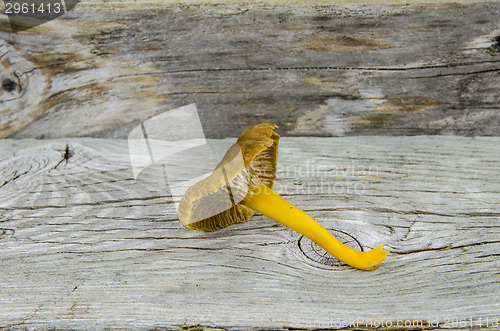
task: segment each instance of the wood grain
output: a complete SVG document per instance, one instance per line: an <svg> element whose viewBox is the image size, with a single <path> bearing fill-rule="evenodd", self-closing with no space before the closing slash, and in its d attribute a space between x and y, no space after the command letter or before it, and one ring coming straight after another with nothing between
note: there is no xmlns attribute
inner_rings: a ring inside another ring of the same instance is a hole
<svg viewBox="0 0 500 331"><path fill-rule="evenodd" d="M500 215L500 185L497 179L500 169L499 138L489 137L467 138L437 137L405 137L281 138L278 177L275 189L288 200L307 212L328 228L346 232L358 240L366 250L383 241L391 252L381 268L371 273L340 266L325 266L306 258L298 247L299 235L264 216L255 216L251 221L211 233L189 231L179 225L162 176L153 165L133 181L126 140L80 138L49 140L0 140L0 327L101 329L106 327L188 329L296 328L301 329L336 328L341 321L366 320L390 322L424 320L429 330L453 327L452 318L469 320L494 330L493 321L500 316L498 219ZM228 140L211 140L215 146L227 146Z"/></svg>
<svg viewBox="0 0 500 331"><path fill-rule="evenodd" d="M500 132L499 107L500 102L499 55L492 47L500 33L498 22L500 2L423 4L356 4L310 5L234 4L217 5L176 3L134 4L127 2L82 1L75 10L52 22L15 34L10 32L6 16L0 14L0 65L3 84L0 107L0 137L25 138L53 138L83 136L124 139L133 127L154 115L191 103L197 103L208 138L236 137L247 126L264 121L277 123L286 134L300 136L391 135L450 134L472 136L498 136Z"/></svg>

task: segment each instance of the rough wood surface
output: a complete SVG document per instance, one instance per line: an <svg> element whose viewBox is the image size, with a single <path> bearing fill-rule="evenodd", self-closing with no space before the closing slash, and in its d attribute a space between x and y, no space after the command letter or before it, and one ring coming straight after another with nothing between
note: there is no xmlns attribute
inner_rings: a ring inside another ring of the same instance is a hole
<svg viewBox="0 0 500 331"><path fill-rule="evenodd" d="M327 227L345 232L357 239L366 250L383 241L391 251L381 268L371 273L344 267L330 267L310 260L298 249L299 235L264 216L256 216L249 222L233 226L214 233L190 232L179 225L166 188L151 165L137 181L133 180L126 141L97 139L21 140L0 140L0 326L51 328L157 327L176 328L199 325L216 328L239 329L244 327L312 329L338 327L341 322L373 320L357 324L361 328L389 322L424 320L428 329L480 326L498 329L500 306L498 299L500 243L498 221L500 214L500 186L498 179L500 167L499 138L417 137L346 137L342 138L281 138L277 190ZM211 141L218 146L228 145L229 140Z"/></svg>
<svg viewBox="0 0 500 331"><path fill-rule="evenodd" d="M410 135L421 134L500 135L499 24L500 2L391 5L347 5L295 5L285 6L241 4L211 5L165 4L157 0L154 5L95 1L82 1L75 9L58 19L33 29L14 34L10 32L6 15L0 15L0 71L2 82L0 110L0 137L27 138L51 138L77 136L123 138L139 123L159 113L193 102L198 104L208 138L236 137L247 125L265 121L278 123L287 135L335 136L352 135Z"/></svg>

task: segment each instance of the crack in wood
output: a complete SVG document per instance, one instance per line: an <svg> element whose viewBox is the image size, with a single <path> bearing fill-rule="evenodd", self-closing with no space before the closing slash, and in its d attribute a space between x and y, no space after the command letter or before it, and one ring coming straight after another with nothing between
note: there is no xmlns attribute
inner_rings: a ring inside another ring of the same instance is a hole
<svg viewBox="0 0 500 331"><path fill-rule="evenodd" d="M64 162L66 164L67 164L69 160L73 155L74 154L72 150L70 149L69 144L66 144L66 146L63 154L62 155L61 159L49 172L52 170L57 169L59 165L60 165Z"/></svg>
<svg viewBox="0 0 500 331"><path fill-rule="evenodd" d="M145 201L171 198L170 196L164 195L158 195L160 196L143 197L139 197L125 198L110 200L89 202L77 203L72 203L61 205L57 205L53 204L49 205L25 206L12 208L8 207L0 207L0 210L15 210L13 209L35 210L49 208L65 208L81 206L96 206L103 205L120 203L138 201ZM165 201L165 204L174 204L170 201Z"/></svg>
<svg viewBox="0 0 500 331"><path fill-rule="evenodd" d="M394 209L377 207L369 208L365 207L361 208L340 207L336 208L324 207L318 208L310 208L303 210L311 213L316 212L332 211L336 212L341 211L348 211L361 210L377 212L381 213L385 213L407 215L430 215L448 217L500 217L500 212L491 212L487 211L483 212L468 212L448 213L444 213L425 210L417 209L419 210L398 210ZM421 192L418 190L411 191L416 193ZM301 194L295 194L291 196L297 196ZM390 196L382 196L388 198ZM453 193L458 193L456 192L450 192Z"/></svg>
<svg viewBox="0 0 500 331"><path fill-rule="evenodd" d="M494 72L499 72L500 70L500 69L496 68L492 69L489 69L477 71L467 72L460 72L445 74L439 74L435 75L423 76L410 77L410 79L414 79L431 78L437 78L453 76L458 76L471 75L487 73Z"/></svg>
<svg viewBox="0 0 500 331"><path fill-rule="evenodd" d="M430 247L414 249L404 250L406 251L400 250L391 250L391 253L405 255L425 252L440 251L452 250L478 246L494 244L499 244L500 242L500 241L485 241L485 242L465 244L463 245L457 245L455 246L452 244L440 247Z"/></svg>
<svg viewBox="0 0 500 331"><path fill-rule="evenodd" d="M413 221L415 222L411 222L413 223L409 226L408 231L403 240L407 240L409 237L412 231L412 227L417 223L417 221Z"/></svg>
<svg viewBox="0 0 500 331"><path fill-rule="evenodd" d="M447 63L430 65L414 66L379 66L375 67L365 66L315 66L283 67L258 67L236 68L198 68L178 70L173 70L154 72L155 75L162 74L187 73L200 72L213 72L236 71L309 71L319 70L338 71L347 71L351 70L356 71L409 71L450 68L464 67L482 64L495 64L500 63L500 61L485 61L467 62ZM497 71L500 69L495 69L486 70L483 72ZM121 76L116 76L116 78L128 77L129 75ZM423 76L421 77L412 77L415 78L426 78L427 76ZM160 59L154 62L162 62ZM481 74L481 71L476 72Z"/></svg>
<svg viewBox="0 0 500 331"><path fill-rule="evenodd" d="M10 228L0 228L0 240L3 237L11 237L11 238L15 235L15 231L17 230Z"/></svg>
<svg viewBox="0 0 500 331"><path fill-rule="evenodd" d="M27 174L31 169L27 169L26 171L19 173L16 169L12 177L9 179L0 184L0 188L1 188L8 184L13 182L23 176Z"/></svg>

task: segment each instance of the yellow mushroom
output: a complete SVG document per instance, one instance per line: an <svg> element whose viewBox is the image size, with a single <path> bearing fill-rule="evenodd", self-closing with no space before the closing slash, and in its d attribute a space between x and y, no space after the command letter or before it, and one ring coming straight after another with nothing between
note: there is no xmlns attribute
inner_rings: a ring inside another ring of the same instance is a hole
<svg viewBox="0 0 500 331"><path fill-rule="evenodd" d="M235 144L231 146L212 174L189 188L184 195L178 207L178 217L181 224L191 230L199 230L214 231L233 224L248 221L256 211L289 227L313 241L339 260L353 267L365 270L376 270L384 260L389 251L383 249L383 244L367 252L357 251L345 245L335 238L332 234L306 213L288 202L272 189L274 179L276 175L277 149L280 136L274 130L278 126L267 123L261 123L249 128L242 133Z"/></svg>

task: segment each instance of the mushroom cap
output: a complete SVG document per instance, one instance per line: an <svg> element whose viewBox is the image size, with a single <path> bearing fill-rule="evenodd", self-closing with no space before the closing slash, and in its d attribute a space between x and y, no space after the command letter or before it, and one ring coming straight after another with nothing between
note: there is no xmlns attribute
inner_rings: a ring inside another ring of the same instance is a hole
<svg viewBox="0 0 500 331"><path fill-rule="evenodd" d="M276 131L277 125L266 123L260 123L245 130L240 136L234 145L230 147L221 161L210 176L195 184L188 189L181 200L178 207L178 217L181 224L191 230L197 230L214 231L236 223L247 222L254 214L253 210L245 206L242 202L256 184L263 184L272 188L276 174L276 170L278 142L280 137Z"/></svg>

